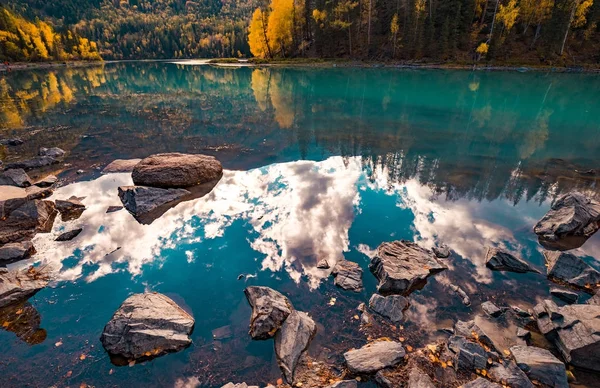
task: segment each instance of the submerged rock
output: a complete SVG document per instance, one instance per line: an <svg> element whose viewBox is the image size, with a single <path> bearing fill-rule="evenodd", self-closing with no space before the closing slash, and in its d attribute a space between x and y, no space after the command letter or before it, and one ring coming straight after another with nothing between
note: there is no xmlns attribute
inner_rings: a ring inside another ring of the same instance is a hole
<svg viewBox="0 0 600 388"><path fill-rule="evenodd" d="M569 253L554 251L544 251L543 254L545 258L547 266L547 276L552 280L558 280L579 288L589 290L596 287L600 282L600 273L578 257Z"/></svg>
<svg viewBox="0 0 600 388"><path fill-rule="evenodd" d="M83 212L86 208L79 198L73 196L65 200L55 200L57 210L60 212L62 221L66 221L73 220L79 218Z"/></svg>
<svg viewBox="0 0 600 388"><path fill-rule="evenodd" d="M369 308L378 314L390 319L394 323L400 322L403 318L403 311L409 306L408 299L403 296L397 295L392 295L385 297L378 294L373 294L369 302Z"/></svg>
<svg viewBox="0 0 600 388"><path fill-rule="evenodd" d="M522 346L520 345L511 347L511 351L519 368L523 370L531 380L535 380L554 388L568 388L566 369L564 364L545 349L529 346Z"/></svg>
<svg viewBox="0 0 600 388"><path fill-rule="evenodd" d="M445 265L436 258L434 254L414 243L404 240L400 241L387 242L380 245L377 250L377 254L371 261L369 268L379 282L378 287L379 292L385 294L389 293L396 294L406 294L424 285L429 276L447 269Z"/></svg>
<svg viewBox="0 0 600 388"><path fill-rule="evenodd" d="M24 241L22 242L10 243L0 246L0 265L3 265L14 262L27 259L36 253L36 251L33 245L30 241Z"/></svg>
<svg viewBox="0 0 600 388"><path fill-rule="evenodd" d="M482 377L478 377L477 379L462 385L462 388L501 388L503 387L499 385L483 378Z"/></svg>
<svg viewBox="0 0 600 388"><path fill-rule="evenodd" d="M484 312L488 315L495 318L503 314L507 309L508 308L501 308L497 307L493 302L487 301L481 304L481 306Z"/></svg>
<svg viewBox="0 0 600 388"><path fill-rule="evenodd" d="M56 215L56 211L54 203L49 201L34 200L32 201L27 201L12 211L4 221L0 223L0 244L5 244L11 242L17 242L30 239L37 233L47 233L51 231Z"/></svg>
<svg viewBox="0 0 600 388"><path fill-rule="evenodd" d="M535 306L535 311L540 331L557 347L565 360L575 366L600 372L600 306L585 304L568 305L559 307L549 299Z"/></svg>
<svg viewBox="0 0 600 388"><path fill-rule="evenodd" d="M122 210L123 208L123 206L109 206L106 211L106 213L111 213Z"/></svg>
<svg viewBox="0 0 600 388"><path fill-rule="evenodd" d="M142 159L130 159L126 160L122 159L117 159L107 165L102 171L103 174L112 173L123 173L132 172L134 168Z"/></svg>
<svg viewBox="0 0 600 388"><path fill-rule="evenodd" d="M135 185L165 188L185 188L201 184L220 179L222 175L222 165L218 160L211 156L196 154L165 153L150 156L139 162L134 168L132 174L133 181Z"/></svg>
<svg viewBox="0 0 600 388"><path fill-rule="evenodd" d="M555 242L561 239L572 237L580 237L587 238L596 232L600 226L600 203L594 200L589 198L578 192L572 192L561 197L554 203L549 211L534 227L534 231L540 239L540 242Z"/></svg>
<svg viewBox="0 0 600 388"><path fill-rule="evenodd" d="M52 175L48 175L35 183L35 186L43 188L51 187L58 182L58 178L56 176Z"/></svg>
<svg viewBox="0 0 600 388"><path fill-rule="evenodd" d="M317 264L317 268L320 269L328 269L331 267L326 259L321 259Z"/></svg>
<svg viewBox="0 0 600 388"><path fill-rule="evenodd" d="M533 272L539 272L534 269L525 261L509 253L498 248L489 247L487 251L485 259L487 267L493 270L500 271L507 271L520 273Z"/></svg>
<svg viewBox="0 0 600 388"><path fill-rule="evenodd" d="M65 151L60 148L56 147L52 147L50 148L40 148L39 151L38 155L44 157L50 157L55 159L59 159L63 157L65 155Z"/></svg>
<svg viewBox="0 0 600 388"><path fill-rule="evenodd" d="M349 370L353 373L362 374L360 373L369 374L374 373L384 368L395 366L401 362L405 356L405 351L400 342L390 341L380 340L382 341L373 342L364 346L359 349L351 350L343 354Z"/></svg>
<svg viewBox="0 0 600 388"><path fill-rule="evenodd" d="M59 160L55 158L47 156L38 156L31 159L18 162L9 163L4 167L7 169L23 169L27 171L30 170L47 166L54 164L59 163Z"/></svg>
<svg viewBox="0 0 600 388"><path fill-rule="evenodd" d="M502 364L495 362L492 365L488 370L488 376L493 381L512 388L534 388L534 386L525 373L512 361L504 360L506 361Z"/></svg>
<svg viewBox="0 0 600 388"><path fill-rule="evenodd" d="M125 300L104 328L101 337L101 341L105 349L112 355L121 356L128 360L159 356L169 352L178 351L190 345L192 341L189 336L194 326L194 319L173 301L164 295L157 293L133 294Z"/></svg>
<svg viewBox="0 0 600 388"><path fill-rule="evenodd" d="M332 274L334 277L334 284L343 289L357 292L361 291L363 286L362 279L362 269L357 263L345 260L340 260L333 269Z"/></svg>
<svg viewBox="0 0 600 388"><path fill-rule="evenodd" d="M316 326L313 320L306 313L297 311L292 311L275 335L275 351L278 363L286 380L289 384L293 384L295 370L301 355L308 348L309 344L316 332Z"/></svg>
<svg viewBox="0 0 600 388"><path fill-rule="evenodd" d="M23 169L10 169L0 173L0 185L6 185L20 187L24 188L32 185L32 181L27 174Z"/></svg>
<svg viewBox="0 0 600 388"><path fill-rule="evenodd" d="M42 289L49 283L50 277L47 267L32 267L34 266L25 269L11 270L0 274L0 308L11 304L21 302L29 298Z"/></svg>
<svg viewBox="0 0 600 388"><path fill-rule="evenodd" d="M272 338L292 312L293 307L288 298L276 291L270 288L261 286L253 286L245 288L244 292L249 303L252 308L249 333L253 339L262 340Z"/></svg>
<svg viewBox="0 0 600 388"><path fill-rule="evenodd" d="M356 380L342 380L344 381L339 381L330 385L329 385L325 388L358 388L358 384Z"/></svg>
<svg viewBox="0 0 600 388"><path fill-rule="evenodd" d="M408 388L435 388L435 387L430 377L417 367L413 367L409 373Z"/></svg>
<svg viewBox="0 0 600 388"><path fill-rule="evenodd" d="M488 356L484 348L479 344L468 340L462 336L455 335L448 339L448 348L454 355L454 366L456 370L461 369L469 371L481 370L486 368Z"/></svg>
<svg viewBox="0 0 600 388"><path fill-rule="evenodd" d="M122 186L118 188L118 194L125 208L139 221L143 223L150 223L159 216L171 207L175 205L192 193L184 189L166 189L153 187L135 186Z"/></svg>
<svg viewBox="0 0 600 388"><path fill-rule="evenodd" d="M63 233L58 236L55 240L60 242L69 241L73 239L79 235L82 231L84 229L80 228L78 228Z"/></svg>
<svg viewBox="0 0 600 388"><path fill-rule="evenodd" d="M469 306L471 305L471 301L469 297L464 290L460 287L456 285L452 284L448 285L450 286L451 290L457 294L461 298L462 302L465 306Z"/></svg>
<svg viewBox="0 0 600 388"><path fill-rule="evenodd" d="M439 258L448 258L451 254L450 250L448 246L444 244L438 246L436 246L432 248L433 253Z"/></svg>
<svg viewBox="0 0 600 388"><path fill-rule="evenodd" d="M570 291L558 288L551 288L550 291L551 294L561 300L569 304L577 302L579 296L577 293Z"/></svg>

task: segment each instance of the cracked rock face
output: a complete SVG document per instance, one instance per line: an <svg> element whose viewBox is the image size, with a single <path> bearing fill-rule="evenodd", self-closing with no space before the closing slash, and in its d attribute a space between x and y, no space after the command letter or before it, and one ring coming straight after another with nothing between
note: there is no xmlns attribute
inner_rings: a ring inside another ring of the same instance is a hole
<svg viewBox="0 0 600 388"><path fill-rule="evenodd" d="M507 252L497 248L488 248L485 259L487 267L493 270L500 271L507 271L519 273L534 272L538 272L538 271L530 267L530 265L522 259L515 256Z"/></svg>
<svg viewBox="0 0 600 388"><path fill-rule="evenodd" d="M24 242L11 243L0 246L0 265L6 264L26 259L30 257L36 253L35 249L33 245L30 241L22 241Z"/></svg>
<svg viewBox="0 0 600 388"><path fill-rule="evenodd" d="M535 380L554 388L568 388L567 376L565 366L562 362L552 355L548 350L531 346L513 346L510 350L514 357L517 364L528 376L531 380Z"/></svg>
<svg viewBox="0 0 600 388"><path fill-rule="evenodd" d="M507 361L502 364L496 362L488 369L488 376L494 381L500 384L514 388L534 388L534 386L524 372L512 361Z"/></svg>
<svg viewBox="0 0 600 388"><path fill-rule="evenodd" d="M426 280L429 276L447 269L447 267L431 252L412 242L403 240L383 243L378 247L377 254L371 261L369 268L379 282L378 287L378 291L383 294L407 294L425 284Z"/></svg>
<svg viewBox="0 0 600 388"><path fill-rule="evenodd" d="M374 373L384 368L395 366L401 362L405 356L405 351L401 343L393 341L378 341L366 345L359 349L351 350L343 354L349 370L353 373L359 373L369 374Z"/></svg>
<svg viewBox="0 0 600 388"><path fill-rule="evenodd" d="M176 352L190 345L192 341L189 336L194 328L194 319L171 299L159 293L144 293L133 295L127 298L115 313L105 327L101 336L101 341L105 349L112 355L121 356L128 360L160 356L170 352Z"/></svg>
<svg viewBox="0 0 600 388"><path fill-rule="evenodd" d="M555 251L544 251L543 254L547 264L547 276L552 280L558 280L579 288L587 289L587 290L595 288L600 284L600 273L578 257L573 254Z"/></svg>
<svg viewBox="0 0 600 388"><path fill-rule="evenodd" d="M357 292L361 291L363 286L362 279L362 269L357 263L345 260L340 260L335 266L332 272L334 279L334 284L343 289Z"/></svg>
<svg viewBox="0 0 600 388"><path fill-rule="evenodd" d="M534 311L536 315L539 329L558 349L566 361L576 366L600 372L600 306L588 304L576 304L559 307L550 300L546 300L535 306Z"/></svg>
<svg viewBox="0 0 600 388"><path fill-rule="evenodd" d="M32 185L32 181L23 169L10 169L0 173L0 185L6 185L15 186L23 188L28 187Z"/></svg>
<svg viewBox="0 0 600 388"><path fill-rule="evenodd" d="M294 373L301 355L308 347L316 332L316 323L309 317L307 313L294 310L287 318L279 330L275 333L275 350L278 363L288 384L294 384Z"/></svg>
<svg viewBox="0 0 600 388"><path fill-rule="evenodd" d="M293 307L289 299L280 293L268 287L258 286L253 286L245 288L244 292L249 303L252 308L249 333L253 339L262 340L272 338L292 312Z"/></svg>
<svg viewBox="0 0 600 388"><path fill-rule="evenodd" d="M378 314L390 319L393 323L400 322L403 318L403 311L409 306L408 300L406 297L398 295L392 295L385 297L374 293L370 299L369 304L369 308Z"/></svg>
<svg viewBox="0 0 600 388"><path fill-rule="evenodd" d="M552 242L568 237L575 236L579 236L587 238L596 232L600 226L600 203L585 196L578 192L572 192L561 197L554 203L549 211L534 227L534 232L539 236L540 240L546 240Z"/></svg>
<svg viewBox="0 0 600 388"><path fill-rule="evenodd" d="M166 189L153 187L135 186L122 186L118 188L118 195L125 208L140 222L145 223L150 223L170 207L174 206L187 197L191 195L190 191L183 189Z"/></svg>
<svg viewBox="0 0 600 388"><path fill-rule="evenodd" d="M0 308L14 303L22 302L32 296L47 285L50 279L48 271L44 268L29 267L25 269L8 271L4 273L0 273Z"/></svg>
<svg viewBox="0 0 600 388"><path fill-rule="evenodd" d="M30 239L37 233L48 233L52 228L57 213L53 202L36 200L30 200L10 212L7 218L0 223L0 244L5 244L11 242L17 242Z"/></svg>
<svg viewBox="0 0 600 388"><path fill-rule="evenodd" d="M142 160L133 168L132 177L135 185L165 188L185 188L201 184L220 179L222 175L222 165L218 160L211 156L196 154L166 153L149 156Z"/></svg>
<svg viewBox="0 0 600 388"><path fill-rule="evenodd" d="M468 341L464 336L451 336L448 341L448 348L454 353L455 357L454 365L456 370L461 369L472 371L485 369L487 365L487 353L481 345L477 343Z"/></svg>

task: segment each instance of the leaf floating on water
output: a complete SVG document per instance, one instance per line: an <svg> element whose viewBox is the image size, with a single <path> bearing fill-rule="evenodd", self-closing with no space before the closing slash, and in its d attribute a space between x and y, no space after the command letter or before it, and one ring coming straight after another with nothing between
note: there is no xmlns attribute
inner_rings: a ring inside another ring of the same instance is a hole
<svg viewBox="0 0 600 388"><path fill-rule="evenodd" d="M407 344L406 349L408 352L412 352L413 349L412 346L408 345Z"/></svg>
<svg viewBox="0 0 600 388"><path fill-rule="evenodd" d="M450 360L448 360L447 363L448 366L452 367L453 365L452 361Z"/></svg>
<svg viewBox="0 0 600 388"><path fill-rule="evenodd" d="M71 377L73 372L71 370L67 372L65 376L66 378L70 378Z"/></svg>
<svg viewBox="0 0 600 388"><path fill-rule="evenodd" d="M114 372L115 371L111 368L109 371L109 375L112 375Z"/></svg>
<svg viewBox="0 0 600 388"><path fill-rule="evenodd" d="M55 347L59 347L63 345L63 344L62 340L59 340L59 341L55 343Z"/></svg>
<svg viewBox="0 0 600 388"><path fill-rule="evenodd" d="M86 355L85 354L81 354L79 358L81 360L85 360L86 359Z"/></svg>
<svg viewBox="0 0 600 388"><path fill-rule="evenodd" d="M19 309L14 313L17 315L21 315L23 313L23 309Z"/></svg>
<svg viewBox="0 0 600 388"><path fill-rule="evenodd" d="M5 321L4 323L3 321L2 327L6 328L7 327L11 324L7 321Z"/></svg>
<svg viewBox="0 0 600 388"><path fill-rule="evenodd" d="M284 379L280 378L276 380L278 381L276 382L278 386L283 384L283 380Z"/></svg>
<svg viewBox="0 0 600 388"><path fill-rule="evenodd" d="M354 315L353 317L355 320L359 320L359 316L358 315Z"/></svg>
<svg viewBox="0 0 600 388"><path fill-rule="evenodd" d="M129 367L133 367L135 364L136 363L135 360L130 360L132 361L129 361L128 365Z"/></svg>
<svg viewBox="0 0 600 388"><path fill-rule="evenodd" d="M331 306L335 305L337 299L334 297L332 297L329 302L330 307Z"/></svg>

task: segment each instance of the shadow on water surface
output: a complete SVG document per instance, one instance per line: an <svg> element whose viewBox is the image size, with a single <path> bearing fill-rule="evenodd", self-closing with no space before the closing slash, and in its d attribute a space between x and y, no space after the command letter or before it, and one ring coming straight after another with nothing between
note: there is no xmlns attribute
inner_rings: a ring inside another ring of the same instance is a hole
<svg viewBox="0 0 600 388"><path fill-rule="evenodd" d="M54 264L56 281L31 299L31 306L43 317L48 339L35 347L16 342L12 333L0 332L0 346L11 351L0 356L0 366L10 386L52 384L63 386L85 383L97 386L121 384L172 386L196 379L202 387L218 387L231 380L265 385L280 378L271 342L252 342L246 332L250 311L242 291L248 285L268 285L286 294L297 309L311 313L319 328L308 352L311 358L340 371L342 353L380 335L401 339L414 349L442 337L440 329L477 316L503 348L514 343L517 323L508 316L497 322L482 318L480 303L491 299L497 305L531 307L548 296L551 284L544 275L491 272L485 265L486 247L497 246L519 254L541 271L544 267L542 249L531 229L557 195L575 189L597 197L597 175L598 124L593 113L600 110L596 78L586 75L489 73L332 69L229 69L149 63L109 64L98 68L14 73L0 82L0 109L5 136L22 136L23 146L2 149L4 161L26 158L43 145L62 146L67 152L65 163L55 167L65 181L79 180L57 189L53 198L84 197L85 211L78 220L57 220L51 233L37 235L34 241L38 253L32 260ZM161 151L201 152L216 155L226 167L222 179L203 197L179 203L149 224L140 224L125 210L106 214L107 207L120 204L116 188L132 184L130 173L100 175L98 169L114 159L142 157ZM197 319L190 349L127 368L114 368L98 341L102 329L126 296L148 289L172 295ZM427 247L443 242L452 249L448 270L431 277L421 290L413 292L404 322L394 326L377 316L370 329L361 328L356 307L375 291L377 283L366 267L379 243L398 239L414 240ZM356 261L363 269L364 292L351 294L334 287L328 270L315 268L321 258L333 264L342 259ZM594 257L600 257L600 236L595 236L573 252L595 265ZM70 242L54 242L55 235L75 227L84 227L80 235ZM472 306L465 306L450 285L459 285L470 297ZM231 337L213 340L213 330L229 326Z"/></svg>

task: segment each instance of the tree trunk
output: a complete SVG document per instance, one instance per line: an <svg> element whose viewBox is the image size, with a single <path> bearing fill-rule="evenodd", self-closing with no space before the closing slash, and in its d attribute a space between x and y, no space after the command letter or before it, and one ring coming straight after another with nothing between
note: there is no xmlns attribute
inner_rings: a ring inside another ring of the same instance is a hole
<svg viewBox="0 0 600 388"><path fill-rule="evenodd" d="M372 4L372 0L369 0L368 5L369 3L368 16L368 22L367 41L367 58L369 55L371 38L371 20Z"/></svg>
<svg viewBox="0 0 600 388"><path fill-rule="evenodd" d="M263 12L262 15L262 21L263 31L266 47L267 45L267 52L269 56L269 58L273 58L271 51L269 42L267 36L267 24L265 21L265 12Z"/></svg>
<svg viewBox="0 0 600 388"><path fill-rule="evenodd" d="M539 36L541 29L541 23L538 23L534 37L532 44L532 48L534 46L536 42L539 37Z"/></svg>
<svg viewBox="0 0 600 388"><path fill-rule="evenodd" d="M572 9L568 25L567 26L560 50L560 55L562 56L563 54L568 35L570 29L573 22L574 17L576 9L579 4L579 0L576 0Z"/></svg>
<svg viewBox="0 0 600 388"><path fill-rule="evenodd" d="M496 5L494 11L493 17L492 24L490 31L488 42L491 42L493 32L495 23L495 20L497 12L499 1L500 0L496 0Z"/></svg>

